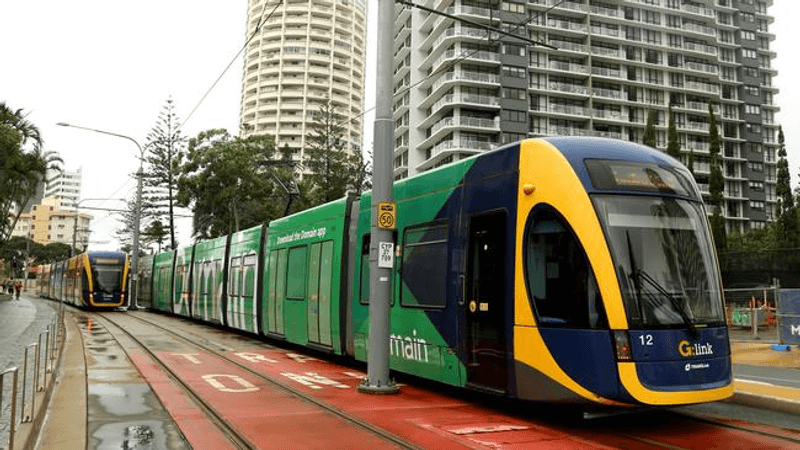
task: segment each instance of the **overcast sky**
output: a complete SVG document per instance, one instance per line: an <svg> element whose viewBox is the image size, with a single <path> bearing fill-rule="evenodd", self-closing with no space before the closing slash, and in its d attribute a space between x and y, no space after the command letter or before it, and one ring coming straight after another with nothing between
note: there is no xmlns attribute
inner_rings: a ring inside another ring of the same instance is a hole
<svg viewBox="0 0 800 450"><path fill-rule="evenodd" d="M63 122L129 136L143 145L168 97L174 100L184 136L191 137L208 128L225 128L234 134L238 128L243 59L238 58L198 108L198 103L245 43L246 0L203 2L183 0L140 0L136 2L113 2L106 0L35 0L13 1L0 1L0 99L13 109L22 108L41 132L47 150L59 152L68 170L83 169L82 199L105 198L132 198L136 190L133 175L138 167L138 151L132 141L56 125ZM776 37L771 49L778 54L772 65L780 72L773 82L780 90L775 100L782 110L776 118L785 130L793 185L797 186L800 166L800 127L800 77L800 63L792 47L800 44L800 30L795 20L800 12L798 0L775 0L768 12L776 18L770 30ZM92 211L94 218L90 240L94 249L118 249L113 232L119 225L114 217L103 211ZM370 0L365 111L374 108L374 55L377 0ZM191 219L181 219L179 244L190 245ZM371 149L373 113L365 115L365 147ZM82 206L121 208L121 202L83 200Z"/></svg>

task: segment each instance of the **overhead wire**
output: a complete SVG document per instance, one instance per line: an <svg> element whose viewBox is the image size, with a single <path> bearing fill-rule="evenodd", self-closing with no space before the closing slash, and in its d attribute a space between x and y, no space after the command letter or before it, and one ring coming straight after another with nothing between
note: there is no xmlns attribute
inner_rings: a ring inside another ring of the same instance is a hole
<svg viewBox="0 0 800 450"><path fill-rule="evenodd" d="M467 59L481 50L479 49L473 49L463 52L453 60L447 63L439 69L424 77L420 80L406 87L399 90L394 94L393 98L397 98L403 95L407 92L425 82L429 79L451 69L458 63ZM566 0L559 0L543 11L539 11L529 16L529 18L517 24L507 32L513 33L523 26L527 26L530 22L541 17L565 1ZM360 119L368 113L375 109L375 105L360 114L350 119L349 123ZM488 45L491 45L500 40L500 37L489 39ZM397 2L412 7L417 6L402 0ZM487 33L491 36L491 31Z"/></svg>
<svg viewBox="0 0 800 450"><path fill-rule="evenodd" d="M181 129L185 124L197 110L210 93L238 58L260 31L262 26L270 19L277 9L283 2L283 0L278 0L278 1L265 19L264 16L267 6L267 2L265 2L258 22L252 34L246 41L240 50L236 54L217 78L201 98L185 119L177 126L176 131Z"/></svg>

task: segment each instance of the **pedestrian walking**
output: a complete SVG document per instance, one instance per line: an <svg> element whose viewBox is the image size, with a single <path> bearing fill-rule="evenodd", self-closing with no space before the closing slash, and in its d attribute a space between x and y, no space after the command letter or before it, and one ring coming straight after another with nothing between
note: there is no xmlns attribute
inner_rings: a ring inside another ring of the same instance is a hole
<svg viewBox="0 0 800 450"><path fill-rule="evenodd" d="M22 282L18 280L15 286L16 292L16 297L17 301L19 301L20 295L22 288Z"/></svg>

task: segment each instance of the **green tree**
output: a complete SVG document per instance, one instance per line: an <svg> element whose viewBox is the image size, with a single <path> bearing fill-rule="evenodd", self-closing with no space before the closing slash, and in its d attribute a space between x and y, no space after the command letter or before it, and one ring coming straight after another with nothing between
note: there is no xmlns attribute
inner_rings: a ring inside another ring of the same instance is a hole
<svg viewBox="0 0 800 450"><path fill-rule="evenodd" d="M225 129L203 131L189 141L186 163L182 165L178 185L178 205L193 208L193 235L200 240L232 233L282 216L287 194L280 185L295 189L292 181L293 171L291 162L281 158L275 150L274 136L253 135L243 139L231 136Z"/></svg>
<svg viewBox="0 0 800 450"><path fill-rule="evenodd" d="M304 168L310 172L308 178L313 186L309 200L312 205L322 204L343 197L347 191L361 192L365 184L370 182L369 164L365 162L360 151L353 155L348 151L345 136L345 125L344 118L336 112L335 108L327 98L321 105L311 124L305 152Z"/></svg>
<svg viewBox="0 0 800 450"><path fill-rule="evenodd" d="M678 136L675 120L675 115L673 110L672 105L670 105L668 115L669 113L668 126L668 134L667 153L674 158L679 159L681 152L681 148Z"/></svg>
<svg viewBox="0 0 800 450"><path fill-rule="evenodd" d="M147 164L147 168L144 175L144 185L152 189L148 199L159 211L167 210L161 213L167 216L168 225L170 236L170 248L177 249L174 220L178 186L178 175L185 156L185 148L186 140L181 134L173 100L169 98L158 117L156 124L148 135L145 147L147 154L144 159Z"/></svg>
<svg viewBox="0 0 800 450"><path fill-rule="evenodd" d="M126 203L125 209L121 211L117 211L114 215L118 218L121 225L114 232L115 237L121 242L121 250L129 252L133 247L133 233L137 211L135 193ZM140 230L146 227L155 220L159 213L157 206L152 203L150 199L157 198L157 195L142 195L141 210L139 214L140 220ZM140 233L140 238L139 247L143 248L144 235Z"/></svg>
<svg viewBox="0 0 800 450"><path fill-rule="evenodd" d="M162 247L169 234L169 230L165 228L160 220L157 219L152 221L142 233L142 235L146 245L156 244L158 249L157 251L159 254L162 250Z"/></svg>
<svg viewBox="0 0 800 450"><path fill-rule="evenodd" d="M776 239L779 248L792 248L797 247L800 242L800 224L798 224L798 220L794 197L792 193L789 167L787 159L787 152L785 146L785 137L781 127L779 127L778 138L779 149L778 149L777 176L776 186L777 204Z"/></svg>
<svg viewBox="0 0 800 450"><path fill-rule="evenodd" d="M652 148L656 148L657 143L655 125L656 125L657 113L655 110L649 110L648 113L645 131L643 137L643 144Z"/></svg>
<svg viewBox="0 0 800 450"><path fill-rule="evenodd" d="M32 255L35 259L34 264L49 264L66 259L70 256L71 246L63 243L51 243L40 247L38 253Z"/></svg>
<svg viewBox="0 0 800 450"><path fill-rule="evenodd" d="M23 207L33 198L39 185L43 182L49 168L58 169L61 161L54 152L47 152L42 149L43 141L37 127L26 119L26 114L20 109L15 110L7 106L5 102L0 102L0 212L0 249L7 242L22 212ZM10 216L8 212L16 209L16 215Z"/></svg>
<svg viewBox="0 0 800 450"><path fill-rule="evenodd" d="M725 224L725 220L723 216L724 198L723 194L724 188L724 178L722 172L721 141L718 129L717 122L713 109L713 105L709 102L709 144L710 166L709 191L710 195L710 204L713 210L710 223L718 254L723 255L727 247L727 236Z"/></svg>

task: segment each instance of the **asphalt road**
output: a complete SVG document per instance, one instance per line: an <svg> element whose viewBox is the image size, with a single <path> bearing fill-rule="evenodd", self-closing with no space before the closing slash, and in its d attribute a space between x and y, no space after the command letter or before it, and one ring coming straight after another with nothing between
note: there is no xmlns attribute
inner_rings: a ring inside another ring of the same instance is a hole
<svg viewBox="0 0 800 450"><path fill-rule="evenodd" d="M733 366L734 374L734 378L744 380L771 384L775 385L791 387L800 389L800 370L798 369L755 366L738 364Z"/></svg>

